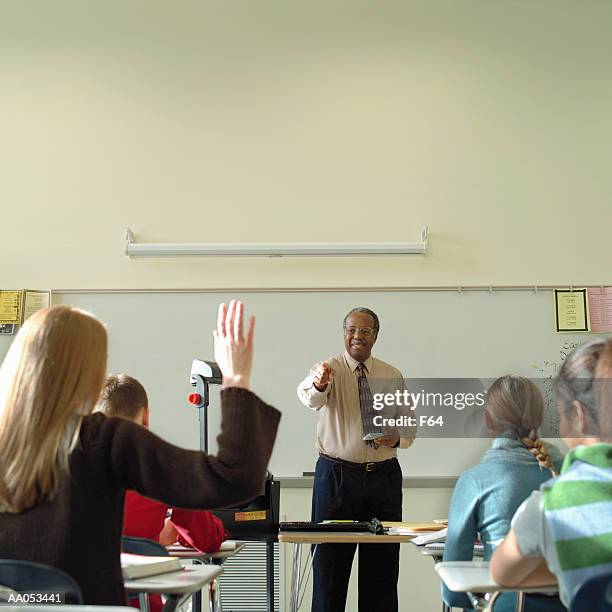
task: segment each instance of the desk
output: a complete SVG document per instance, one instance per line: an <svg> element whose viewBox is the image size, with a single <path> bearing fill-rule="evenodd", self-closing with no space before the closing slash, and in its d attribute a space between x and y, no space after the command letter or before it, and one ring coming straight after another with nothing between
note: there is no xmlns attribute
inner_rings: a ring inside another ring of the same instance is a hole
<svg viewBox="0 0 612 612"><path fill-rule="evenodd" d="M437 542L423 545L415 545L421 555L431 557L436 564L442 561L445 547L445 542ZM477 557L482 558L484 554L484 545L480 543L474 543L473 557ZM445 601L442 601L442 612L451 612L451 608L447 605Z"/></svg>
<svg viewBox="0 0 612 612"><path fill-rule="evenodd" d="M547 585L528 587L505 587L498 584L490 578L489 567L489 562L483 561L450 561L436 564L435 570L451 591L466 592L471 599L475 610L490 611L494 602L502 592L518 592L518 609L523 610L525 593L549 593L553 594L558 592L558 586Z"/></svg>
<svg viewBox="0 0 612 612"><path fill-rule="evenodd" d="M298 606L301 568L301 544L324 544L343 543L366 544L394 544L410 542L417 535L377 535L367 532L332 532L280 531L278 537L278 542L290 543L294 545L291 583L290 612L297 612ZM312 564L312 555L309 563Z"/></svg>
<svg viewBox="0 0 612 612"><path fill-rule="evenodd" d="M163 612L173 612L184 597L200 590L223 572L221 566L205 565L196 567L185 566L182 571L171 572L145 578L123 581L126 591L141 593L154 593L163 594L168 598L163 607Z"/></svg>
<svg viewBox="0 0 612 612"><path fill-rule="evenodd" d="M286 543L301 544L320 544L343 543L355 543L359 544L364 543L389 544L406 543L411 542L416 535L378 535L367 532L321 532L279 531L278 541Z"/></svg>
<svg viewBox="0 0 612 612"><path fill-rule="evenodd" d="M237 554L246 546L246 542L236 542L236 546L234 548L225 550L222 549L214 553L205 553L192 548L189 548L178 545L172 545L167 547L168 552L172 556L178 557L182 559L192 559L207 562L211 561L217 564L222 564L224 560Z"/></svg>
<svg viewBox="0 0 612 612"><path fill-rule="evenodd" d="M225 560L237 554L246 546L246 542L235 542L236 546L233 548L224 550L222 549L214 553L205 553L192 548L188 548L177 544L168 546L167 549L170 555L185 560L191 560L198 563L218 565L222 565ZM210 612L222 612L222 606L220 597L218 595L218 582L216 578L209 583L209 592ZM202 607L201 600L201 592L198 591L192 595L192 608L193 612L201 612Z"/></svg>
<svg viewBox="0 0 612 612"><path fill-rule="evenodd" d="M445 544L442 542L438 543L435 543L418 546L416 546L422 556L428 556L432 557L435 563L441 562L443 558ZM484 555L484 545L478 543L474 544L473 555L474 558L482 558Z"/></svg>

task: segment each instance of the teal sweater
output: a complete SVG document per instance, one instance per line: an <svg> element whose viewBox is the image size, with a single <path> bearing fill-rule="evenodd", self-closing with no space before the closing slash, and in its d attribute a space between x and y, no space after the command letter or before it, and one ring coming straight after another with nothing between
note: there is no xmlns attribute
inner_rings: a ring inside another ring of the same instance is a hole
<svg viewBox="0 0 612 612"><path fill-rule="evenodd" d="M453 493L448 517L449 521L444 556L444 561L472 560L473 556L473 545L478 535L484 546L484 559L489 560L495 548L509 531L514 513L525 499L551 477L550 470L541 468L535 459L514 433L509 432L495 439L479 464L465 471L458 480ZM446 603L453 607L472 609L466 594L451 591L442 584L442 594ZM509 593L499 598L494 607L495 612L514 611L515 594ZM531 597L525 609L529 612L541 612L551 609L547 602L539 602ZM548 453L558 469L562 459L557 450L551 446Z"/></svg>

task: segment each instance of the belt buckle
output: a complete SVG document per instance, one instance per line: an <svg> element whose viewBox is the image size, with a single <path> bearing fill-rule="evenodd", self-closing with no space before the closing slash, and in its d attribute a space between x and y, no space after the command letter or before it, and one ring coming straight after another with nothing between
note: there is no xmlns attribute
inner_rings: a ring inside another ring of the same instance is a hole
<svg viewBox="0 0 612 612"><path fill-rule="evenodd" d="M368 462L367 464L366 462L365 470L366 472L370 472L374 471L375 467L375 462Z"/></svg>

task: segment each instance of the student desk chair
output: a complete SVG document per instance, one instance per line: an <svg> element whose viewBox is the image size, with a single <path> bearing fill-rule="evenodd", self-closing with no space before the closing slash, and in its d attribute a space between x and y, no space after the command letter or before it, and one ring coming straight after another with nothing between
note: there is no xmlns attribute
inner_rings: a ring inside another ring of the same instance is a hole
<svg viewBox="0 0 612 612"><path fill-rule="evenodd" d="M545 585L530 587L504 587L493 581L489 572L489 562L481 561L450 561L436 564L435 569L448 588L454 591L467 593L473 604L475 610L490 612L495 601L502 592L517 592L517 608L519 612L523 610L525 593L549 593L553 594L558 592L558 586Z"/></svg>
<svg viewBox="0 0 612 612"><path fill-rule="evenodd" d="M445 543L443 542L437 542L424 545L415 545L419 551L424 556L428 556L432 558L435 564L442 562L444 553ZM475 543L474 545L473 558L482 558L484 553L484 546L480 543ZM442 600L442 612L451 612L451 608Z"/></svg>
<svg viewBox="0 0 612 612"><path fill-rule="evenodd" d="M145 538L130 536L122 536L122 552L139 555L150 556L169 556L165 547L156 541ZM138 593L137 595L140 609L145 612L149 612L149 603L147 595L143 593ZM135 599L135 594L127 596L132 600Z"/></svg>
<svg viewBox="0 0 612 612"><path fill-rule="evenodd" d="M612 612L612 573L608 573L603 575L595 576L586 581L577 591L570 605L570 612Z"/></svg>
<svg viewBox="0 0 612 612"><path fill-rule="evenodd" d="M207 585L221 574L223 570L220 566L206 565L197 566L187 565L182 570L133 580L125 580L124 585L127 591L131 591L151 594L155 593L163 595L167 598L163 608L163 612L172 612L194 593L200 591Z"/></svg>
<svg viewBox="0 0 612 612"><path fill-rule="evenodd" d="M0 559L0 585L18 593L33 592L60 593L64 595L64 604L81 604L83 600L80 588L75 580L65 572L55 567L29 561ZM11 603L10 597L7 602Z"/></svg>
<svg viewBox="0 0 612 612"><path fill-rule="evenodd" d="M170 555L178 557L185 560L190 560L196 563L219 565L222 566L225 560L237 554L246 546L246 542L232 542L234 546L225 550L222 547L227 544L223 542L221 550L214 553L204 553L192 548L188 548L177 544L168 546L167 550ZM209 600L210 612L222 612L222 602L219 592L217 578L209 584ZM192 612L201 612L201 592L193 594L192 601Z"/></svg>

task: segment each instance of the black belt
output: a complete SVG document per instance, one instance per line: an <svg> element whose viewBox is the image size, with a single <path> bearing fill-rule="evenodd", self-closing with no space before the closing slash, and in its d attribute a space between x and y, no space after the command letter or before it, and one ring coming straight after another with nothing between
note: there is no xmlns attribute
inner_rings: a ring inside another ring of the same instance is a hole
<svg viewBox="0 0 612 612"><path fill-rule="evenodd" d="M348 468L362 471L371 472L391 467L391 465L397 463L397 458L390 459L376 462L358 463L345 460L329 456L323 453L320 453L320 457L324 458L330 461L341 465Z"/></svg>

